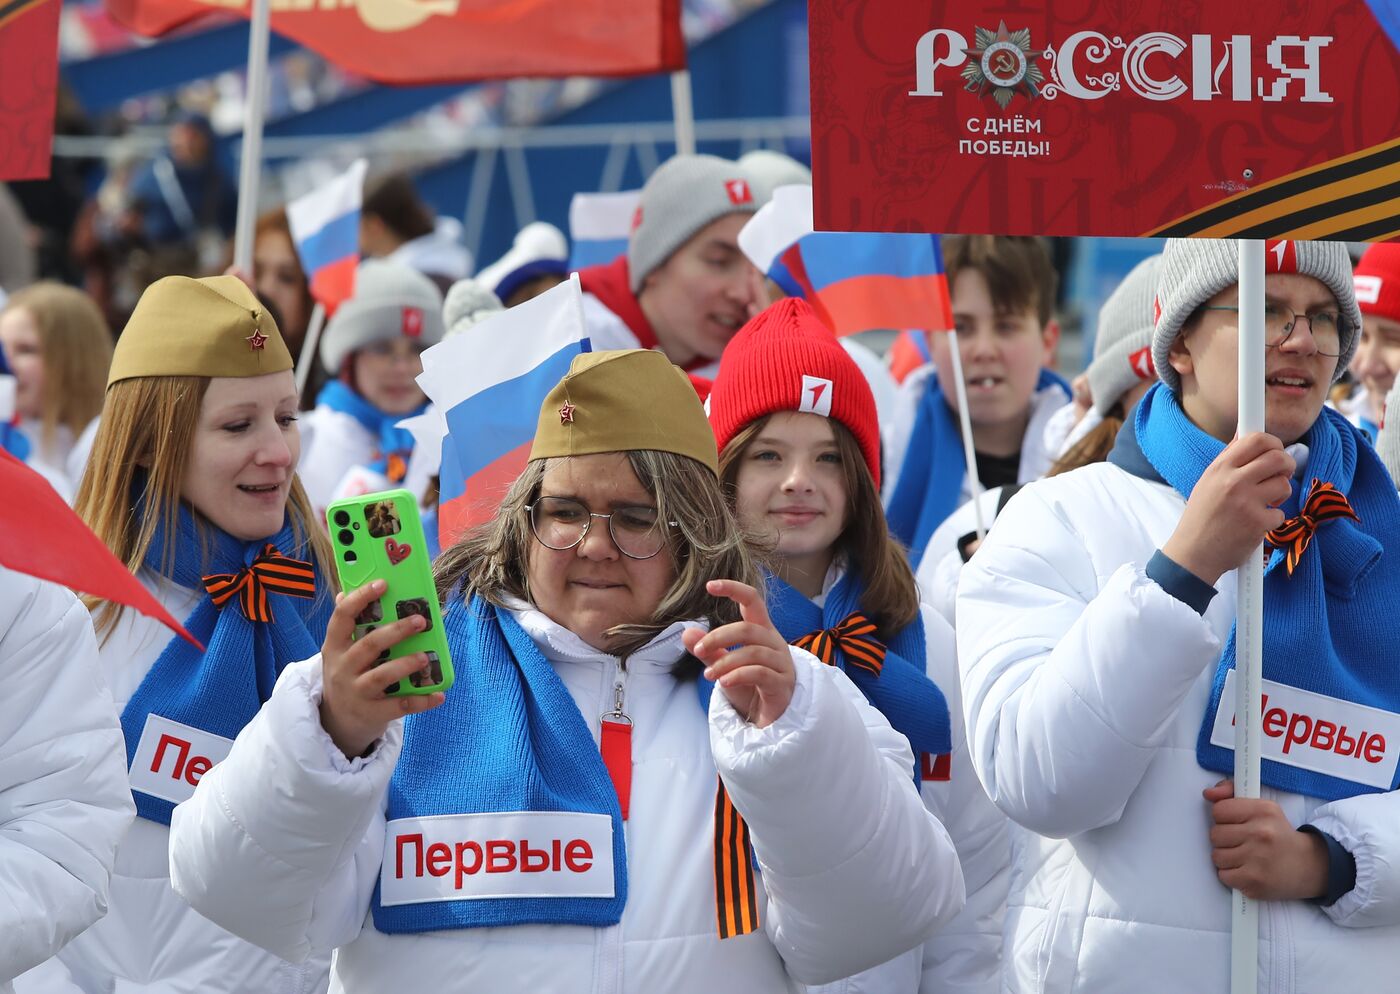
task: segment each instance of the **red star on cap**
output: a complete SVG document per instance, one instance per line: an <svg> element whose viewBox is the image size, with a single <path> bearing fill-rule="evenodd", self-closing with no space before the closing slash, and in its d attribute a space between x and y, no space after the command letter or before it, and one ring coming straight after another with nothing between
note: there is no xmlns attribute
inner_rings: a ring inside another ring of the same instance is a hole
<svg viewBox="0 0 1400 994"><path fill-rule="evenodd" d="M261 351L265 346L268 340L268 336L262 334L260 330L255 329L254 333L244 339L250 343L250 350L255 351Z"/></svg>
<svg viewBox="0 0 1400 994"><path fill-rule="evenodd" d="M559 415L561 424L570 423L574 422L575 405L567 402L559 409Z"/></svg>

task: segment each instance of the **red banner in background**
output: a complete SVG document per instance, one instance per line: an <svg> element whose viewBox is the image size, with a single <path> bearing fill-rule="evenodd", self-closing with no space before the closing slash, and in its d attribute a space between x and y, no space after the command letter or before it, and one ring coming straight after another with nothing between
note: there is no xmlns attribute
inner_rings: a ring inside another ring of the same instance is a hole
<svg viewBox="0 0 1400 994"><path fill-rule="evenodd" d="M1363 0L1315 3L1254 0L1201 4L1148 0L1128 6L1107 0L931 0L809 0L815 222L818 229L1117 236L1171 235L1368 240L1400 238L1400 57Z"/></svg>
<svg viewBox="0 0 1400 994"><path fill-rule="evenodd" d="M685 66L685 46L680 23L680 0L627 0L625 13L618 8L619 0L271 0L271 29L302 44L343 68L383 83L424 84L520 77L623 76L676 70ZM252 6L247 0L105 0L112 16L138 33L154 37L201 16L218 11L248 17Z"/></svg>
<svg viewBox="0 0 1400 994"><path fill-rule="evenodd" d="M57 79L60 0L0 0L0 181L46 178L50 171Z"/></svg>

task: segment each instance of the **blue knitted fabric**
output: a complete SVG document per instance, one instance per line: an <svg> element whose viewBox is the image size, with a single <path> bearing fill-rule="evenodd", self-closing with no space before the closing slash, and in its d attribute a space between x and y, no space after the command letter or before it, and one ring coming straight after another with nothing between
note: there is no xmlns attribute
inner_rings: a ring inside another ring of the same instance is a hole
<svg viewBox="0 0 1400 994"><path fill-rule="evenodd" d="M397 422L424 413L427 403L405 414L388 414L381 411L344 382L333 380L325 385L317 396L317 403L325 405L336 411L350 415L375 437L377 456L366 468L388 477L388 463L391 456L397 455L406 463L414 447L414 436L406 429L396 427Z"/></svg>
<svg viewBox="0 0 1400 994"><path fill-rule="evenodd" d="M891 725L909 739L916 757L915 770L918 777L920 754L944 755L951 752L951 718L945 695L926 674L926 646L922 617L890 637L883 630L876 635L888 648L881 673L877 676L858 666L848 666L843 651L836 649L836 663ZM790 644L815 630L835 628L852 613L861 610L862 586L849 570L829 591L824 609L776 576L766 576L766 604L774 625ZM702 677L698 682L701 704L707 711L715 684Z"/></svg>
<svg viewBox="0 0 1400 994"><path fill-rule="evenodd" d="M20 430L16 424L7 420L0 422L0 448L22 461L27 459L31 451L31 445L26 435ZM0 349L0 375L11 375L3 350Z"/></svg>
<svg viewBox="0 0 1400 994"><path fill-rule="evenodd" d="M375 927L384 933L411 933L461 928L533 924L609 925L619 923L627 896L627 863L624 831L617 794L585 719L560 678L510 612L474 597L469 603L456 596L443 616L457 680L442 706L405 718L403 748L388 788L387 819L493 812L570 812L607 814L613 822L614 897L487 898L382 906L378 883L371 903Z"/></svg>
<svg viewBox="0 0 1400 994"><path fill-rule="evenodd" d="M1400 528L1400 501L1383 465L1359 432L1337 413L1326 408L1302 440L1310 450L1306 470L1283 509L1288 517L1296 515L1312 478L1332 483L1345 494L1361 522L1340 519L1323 522L1291 576L1283 566L1284 551L1274 550L1264 574L1263 677L1269 681L1400 714L1400 632L1393 622L1400 598ZM1170 389L1158 383L1139 404L1134 425L1143 454L1162 477L1184 497L1188 497L1203 472L1226 446L1191 424ZM1378 788L1264 759L1261 782L1283 790L1330 800L1371 792ZM1233 772L1233 750L1212 745L1210 739L1227 673L1236 665L1233 628L1215 675L1211 699L1198 737L1197 759L1206 770Z"/></svg>
<svg viewBox="0 0 1400 994"><path fill-rule="evenodd" d="M936 374L928 376L926 388L920 401L909 443L895 487L888 500L886 510L890 530L909 550L912 563L917 567L929 540L940 524L958 508L966 472L966 464L958 416L945 399ZM1059 390L1067 399L1071 396L1068 384L1054 372L1042 369L1036 389L1036 396L1047 390Z"/></svg>
<svg viewBox="0 0 1400 994"><path fill-rule="evenodd" d="M309 658L318 653L335 603L318 573L316 598L301 598L269 593L274 622L266 625L247 620L235 598L219 609L206 593L183 624L187 631L207 647L203 653L180 636L172 637L120 715L130 767L149 715L154 714L232 740L270 698L276 680L287 664ZM213 539L208 560L201 557L203 542L188 506L180 504L176 536L166 535L162 521L144 561L146 568L162 574L167 542L173 542L175 557L167 578L180 586L201 592L204 574L234 573L254 560L269 541L289 557L315 562L307 545L297 545L289 522L274 536L247 544L210 525L204 529ZM174 805L169 801L133 790L139 816L168 825Z"/></svg>

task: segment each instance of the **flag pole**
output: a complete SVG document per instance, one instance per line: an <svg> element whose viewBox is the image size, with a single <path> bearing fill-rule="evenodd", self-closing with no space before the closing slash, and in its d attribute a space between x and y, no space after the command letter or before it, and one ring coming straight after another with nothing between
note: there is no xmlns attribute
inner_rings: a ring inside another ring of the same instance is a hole
<svg viewBox="0 0 1400 994"><path fill-rule="evenodd" d="M302 397L312 369L317 359L319 341L326 319L326 312L323 304L319 300L315 304L297 362L295 375L296 391L298 398Z"/></svg>
<svg viewBox="0 0 1400 994"><path fill-rule="evenodd" d="M977 470L975 452L965 380L960 355L960 349L955 329L943 333L950 336L950 361L954 377L960 424L966 463L967 478L971 490L975 521L976 536L979 542L985 537L986 529L980 500L983 490Z"/></svg>
<svg viewBox="0 0 1400 994"><path fill-rule="evenodd" d="M1236 667L1234 793L1239 799L1260 797L1262 664L1263 544L1237 570ZM1265 244L1259 240L1238 241L1239 283L1238 437L1265 430L1264 323ZM1238 891L1232 891L1231 994L1256 994L1258 981L1259 905Z"/></svg>
<svg viewBox="0 0 1400 994"><path fill-rule="evenodd" d="M270 21L270 0L252 0L249 34L247 89L240 163L239 191L234 240L234 267L251 275L253 271L253 234L257 214L262 158L261 149L266 100Z"/></svg>
<svg viewBox="0 0 1400 994"><path fill-rule="evenodd" d="M695 154L696 150L695 127L690 73L688 69L682 69L672 73L670 78L677 154Z"/></svg>

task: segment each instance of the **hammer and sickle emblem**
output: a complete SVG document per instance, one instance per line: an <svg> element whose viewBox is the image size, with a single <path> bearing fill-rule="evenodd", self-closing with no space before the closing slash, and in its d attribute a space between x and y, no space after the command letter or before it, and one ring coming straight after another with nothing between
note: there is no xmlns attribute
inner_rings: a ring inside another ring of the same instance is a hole
<svg viewBox="0 0 1400 994"><path fill-rule="evenodd" d="M1015 60L1009 52L1003 50L996 53L993 62L993 66L996 73L1000 76L1005 77L1009 77L1013 75L1017 72L1018 66Z"/></svg>

